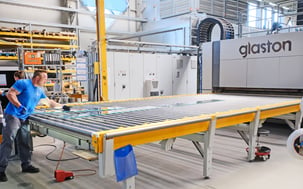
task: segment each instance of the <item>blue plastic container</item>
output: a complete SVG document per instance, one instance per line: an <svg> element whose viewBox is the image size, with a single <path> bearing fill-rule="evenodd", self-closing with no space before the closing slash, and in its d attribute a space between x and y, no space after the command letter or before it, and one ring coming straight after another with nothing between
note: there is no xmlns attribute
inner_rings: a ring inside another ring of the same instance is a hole
<svg viewBox="0 0 303 189"><path fill-rule="evenodd" d="M131 145L127 145L127 146L115 150L114 154L115 168L116 174L116 178L118 182L126 179L136 175L138 174L135 155L133 149Z"/></svg>

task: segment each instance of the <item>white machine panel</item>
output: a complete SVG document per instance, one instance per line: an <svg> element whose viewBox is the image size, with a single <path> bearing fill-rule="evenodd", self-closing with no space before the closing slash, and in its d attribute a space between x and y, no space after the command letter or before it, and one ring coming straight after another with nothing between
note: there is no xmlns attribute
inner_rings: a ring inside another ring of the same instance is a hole
<svg viewBox="0 0 303 189"><path fill-rule="evenodd" d="M202 44L202 92L211 92L212 90L212 44L211 42L207 42Z"/></svg>
<svg viewBox="0 0 303 189"><path fill-rule="evenodd" d="M303 56L293 56L291 57L280 57L280 70L279 76L280 88L286 88L303 89L303 72L302 74L303 68Z"/></svg>
<svg viewBox="0 0 303 189"><path fill-rule="evenodd" d="M302 62L303 56L303 32L291 32L289 33L275 34L257 37L228 40L224 40L217 42L206 43L202 45L203 68L202 73L202 88L204 93L211 83L212 87L233 88L250 88L287 90L288 89L303 89L303 73L302 75L303 66ZM214 59L212 58L220 56L220 60ZM213 85L219 78L219 82Z"/></svg>
<svg viewBox="0 0 303 189"><path fill-rule="evenodd" d="M189 60L189 62L187 68L188 77L187 82L187 94L196 94L197 92L197 57L195 56L191 56Z"/></svg>
<svg viewBox="0 0 303 189"><path fill-rule="evenodd" d="M303 32L293 32L292 33L288 33L268 35L259 37L243 38L239 39L225 40L221 41L221 52L220 56L221 60L230 59L243 59L258 58L262 58L282 56L289 56L302 55L303 49Z"/></svg>
<svg viewBox="0 0 303 189"><path fill-rule="evenodd" d="M279 88L279 58L263 58L261 59L251 59L247 60L248 67L247 74L247 87L252 88Z"/></svg>
<svg viewBox="0 0 303 189"><path fill-rule="evenodd" d="M247 61L245 60L225 60L220 62L220 86L223 87L246 87L247 83Z"/></svg>

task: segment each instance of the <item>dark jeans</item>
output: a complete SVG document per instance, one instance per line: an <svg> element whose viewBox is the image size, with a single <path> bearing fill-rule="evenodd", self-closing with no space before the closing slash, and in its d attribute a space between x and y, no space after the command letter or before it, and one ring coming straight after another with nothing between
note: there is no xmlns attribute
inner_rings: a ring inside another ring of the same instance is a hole
<svg viewBox="0 0 303 189"><path fill-rule="evenodd" d="M2 142L0 146L0 172L4 172L8 164L8 161L10 156L12 152L14 142L16 138L16 140L22 168L25 168L30 165L31 159L31 139L30 132L28 126L28 124L24 121L17 118L11 115L6 114L5 117L5 124L3 127L2 132L2 138L3 136Z"/></svg>

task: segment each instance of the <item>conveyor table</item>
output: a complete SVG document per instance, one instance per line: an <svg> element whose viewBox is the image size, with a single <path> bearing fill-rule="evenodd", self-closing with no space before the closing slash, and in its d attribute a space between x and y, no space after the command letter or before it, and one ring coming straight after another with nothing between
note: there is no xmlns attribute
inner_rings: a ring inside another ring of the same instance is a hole
<svg viewBox="0 0 303 189"><path fill-rule="evenodd" d="M204 150L200 150L204 158L204 168L203 175L207 178L210 174L211 166L213 137L216 129L231 126L239 126L244 123L248 124L246 129L249 134L249 161L254 157L255 142L257 130L265 119L287 115L287 120L293 121L296 128L300 127L302 116L300 109L302 99L298 98L267 96L232 95L220 94L202 94L200 95L168 96L169 97L155 97L143 99L126 100L103 102L93 102L74 104L71 112L64 112L60 110L46 109L37 110L30 118L31 128L43 134L49 135L89 150L94 150L99 156L100 175L105 176L114 174L113 161L113 151L128 144L137 145L180 137L186 138L193 141L198 150L197 142L204 142Z"/></svg>

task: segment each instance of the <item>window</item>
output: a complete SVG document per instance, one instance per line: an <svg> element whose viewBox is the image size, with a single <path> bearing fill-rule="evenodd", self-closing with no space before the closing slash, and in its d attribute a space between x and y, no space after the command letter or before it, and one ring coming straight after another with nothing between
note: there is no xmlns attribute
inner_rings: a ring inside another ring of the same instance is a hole
<svg viewBox="0 0 303 189"><path fill-rule="evenodd" d="M257 25L257 4L253 3L250 3L249 1L248 6L248 26L251 27L256 27Z"/></svg>
<svg viewBox="0 0 303 189"><path fill-rule="evenodd" d="M262 25L263 29L267 29L272 27L272 8L267 7L263 9L262 14Z"/></svg>
<svg viewBox="0 0 303 189"><path fill-rule="evenodd" d="M104 3L105 9L105 13L108 14L119 15L126 11L126 10L128 6L128 0L105 0ZM92 11L96 11L96 9L95 0L81 0L82 5L86 7L87 7L88 10ZM106 19L106 28L110 27L112 25L113 19L107 18Z"/></svg>

